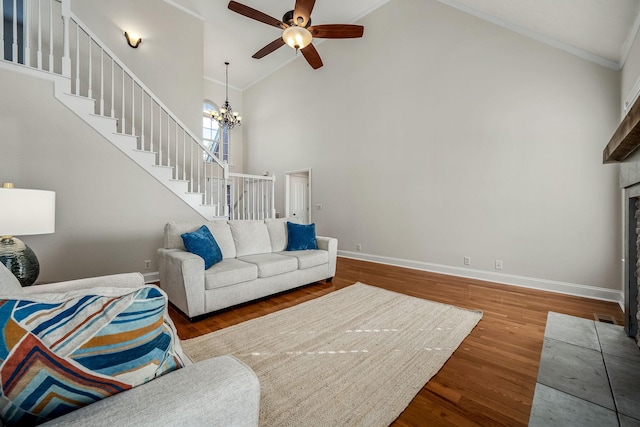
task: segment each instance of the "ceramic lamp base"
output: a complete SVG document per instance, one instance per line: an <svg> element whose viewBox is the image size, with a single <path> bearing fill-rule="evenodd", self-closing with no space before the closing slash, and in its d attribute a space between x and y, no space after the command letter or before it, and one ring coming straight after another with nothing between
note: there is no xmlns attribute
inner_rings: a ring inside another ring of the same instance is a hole
<svg viewBox="0 0 640 427"><path fill-rule="evenodd" d="M0 239L0 262L14 274L23 287L32 285L36 280L39 274L39 263L35 254L24 242L14 237Z"/></svg>

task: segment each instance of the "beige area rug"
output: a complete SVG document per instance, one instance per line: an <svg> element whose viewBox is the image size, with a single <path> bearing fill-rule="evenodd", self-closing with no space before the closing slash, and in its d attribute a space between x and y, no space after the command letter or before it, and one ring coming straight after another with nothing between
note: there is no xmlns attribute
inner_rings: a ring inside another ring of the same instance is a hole
<svg viewBox="0 0 640 427"><path fill-rule="evenodd" d="M482 317L482 313L408 296L358 283L313 300L184 342L182 347L195 361L231 353L255 370L261 385L261 403L260 424L266 426L387 426L395 420L427 382L435 375Z"/></svg>

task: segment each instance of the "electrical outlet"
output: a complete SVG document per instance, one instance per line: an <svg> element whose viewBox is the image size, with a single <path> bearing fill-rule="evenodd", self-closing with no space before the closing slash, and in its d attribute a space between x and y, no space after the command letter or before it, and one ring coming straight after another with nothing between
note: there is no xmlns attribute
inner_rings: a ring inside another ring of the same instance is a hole
<svg viewBox="0 0 640 427"><path fill-rule="evenodd" d="M495 263L495 269L498 270L503 270L503 261L501 260L496 260Z"/></svg>
<svg viewBox="0 0 640 427"><path fill-rule="evenodd" d="M151 260L145 260L144 263L144 269L146 270L150 270L151 268Z"/></svg>
<svg viewBox="0 0 640 427"><path fill-rule="evenodd" d="M357 251L361 251L362 250L362 246L359 242L356 246Z"/></svg>
<svg viewBox="0 0 640 427"><path fill-rule="evenodd" d="M464 259L464 265L468 265L467 266L471 265L471 258L467 256L465 256Z"/></svg>

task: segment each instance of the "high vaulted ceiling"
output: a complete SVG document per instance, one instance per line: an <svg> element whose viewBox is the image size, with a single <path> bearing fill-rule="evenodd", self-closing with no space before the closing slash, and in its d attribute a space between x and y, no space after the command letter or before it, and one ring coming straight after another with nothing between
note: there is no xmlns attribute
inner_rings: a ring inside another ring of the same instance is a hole
<svg viewBox="0 0 640 427"><path fill-rule="evenodd" d="M594 62L613 69L620 69L624 64L628 51L640 25L640 0L437 0L442 3ZM230 61L229 85L242 90L247 88L297 57L295 51L285 46L259 60L251 58L254 53L282 34L278 29L230 11L226 0L165 0L203 19L205 23L204 38L204 76L221 83L225 81L225 61ZM317 0L312 15L313 24L344 23L353 23L389 1L426 1L422 0ZM293 9L295 0L237 0L242 3L278 19L286 12ZM326 43L357 43L357 40L327 40ZM331 58L322 56L326 67L331 65ZM308 73L315 72L309 67Z"/></svg>

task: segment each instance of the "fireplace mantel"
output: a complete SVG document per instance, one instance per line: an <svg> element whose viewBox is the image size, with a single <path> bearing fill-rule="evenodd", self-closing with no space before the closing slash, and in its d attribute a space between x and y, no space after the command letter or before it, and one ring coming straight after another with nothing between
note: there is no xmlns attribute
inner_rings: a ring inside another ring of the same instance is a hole
<svg viewBox="0 0 640 427"><path fill-rule="evenodd" d="M640 98L639 96L620 124L607 145L603 151L603 163L610 163L621 162L631 154L636 148L640 147Z"/></svg>

